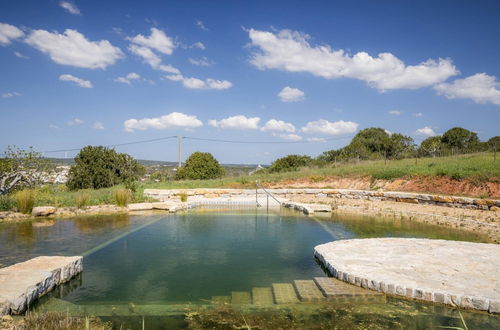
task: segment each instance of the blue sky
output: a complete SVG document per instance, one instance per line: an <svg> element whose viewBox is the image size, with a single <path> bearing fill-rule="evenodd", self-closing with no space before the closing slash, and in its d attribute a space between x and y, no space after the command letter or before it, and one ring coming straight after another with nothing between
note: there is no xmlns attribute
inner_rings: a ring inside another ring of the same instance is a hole
<svg viewBox="0 0 500 330"><path fill-rule="evenodd" d="M358 130L374 126L412 136L417 142L455 126L461 126L477 132L482 141L500 134L500 44L499 1L493 1L199 1L19 1L2 1L0 6L0 147L3 151L8 145L31 146L40 151L78 148L87 145L108 145L178 135L201 138L246 141L301 142L285 144L232 144L195 140L184 140L184 157L195 151L210 151L223 163L269 163L278 157L293 153L315 156L323 151L344 146ZM177 140L171 140L117 147L121 151L142 159L177 160ZM61 151L47 156L65 157Z"/></svg>

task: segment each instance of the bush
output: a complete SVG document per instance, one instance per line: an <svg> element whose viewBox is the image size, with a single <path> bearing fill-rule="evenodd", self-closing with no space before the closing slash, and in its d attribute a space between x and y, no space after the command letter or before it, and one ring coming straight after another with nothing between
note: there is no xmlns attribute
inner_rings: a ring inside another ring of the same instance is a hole
<svg viewBox="0 0 500 330"><path fill-rule="evenodd" d="M31 213L35 203L35 192L32 190L27 189L25 190L19 191L15 193L14 197L16 202L17 208L21 213L25 214L29 214Z"/></svg>
<svg viewBox="0 0 500 330"><path fill-rule="evenodd" d="M123 206L121 207L127 206L127 205L130 201L132 197L131 191L128 189L118 189L113 192L114 199L117 206Z"/></svg>
<svg viewBox="0 0 500 330"><path fill-rule="evenodd" d="M124 186L127 190L128 189L134 193L138 190L139 185L137 181L135 180L129 179L125 181L124 182Z"/></svg>
<svg viewBox="0 0 500 330"><path fill-rule="evenodd" d="M282 172L295 171L299 169L299 167L307 166L312 162L312 158L308 156L304 155L303 156L297 155L289 155L278 159L272 163L268 170L271 173Z"/></svg>
<svg viewBox="0 0 500 330"><path fill-rule="evenodd" d="M144 172L144 167L130 156L122 153L118 153L112 149L107 148L100 146L88 146L83 148L75 158L75 163L69 171L67 185L69 189L73 190L90 188L95 189L110 187L117 184L128 181L136 181Z"/></svg>
<svg viewBox="0 0 500 330"><path fill-rule="evenodd" d="M183 202L187 202L188 196L186 193L182 193L178 196L180 196L180 201Z"/></svg>
<svg viewBox="0 0 500 330"><path fill-rule="evenodd" d="M0 195L0 211L10 211L14 209L16 205L15 201L9 196L7 195Z"/></svg>
<svg viewBox="0 0 500 330"><path fill-rule="evenodd" d="M198 180L215 179L224 176L225 171L216 159L209 153L195 152L188 158L184 167L178 169L176 175L177 180L187 179Z"/></svg>
<svg viewBox="0 0 500 330"><path fill-rule="evenodd" d="M75 203L78 209L82 208L88 204L90 197L89 193L86 191L81 191L77 193L75 197Z"/></svg>

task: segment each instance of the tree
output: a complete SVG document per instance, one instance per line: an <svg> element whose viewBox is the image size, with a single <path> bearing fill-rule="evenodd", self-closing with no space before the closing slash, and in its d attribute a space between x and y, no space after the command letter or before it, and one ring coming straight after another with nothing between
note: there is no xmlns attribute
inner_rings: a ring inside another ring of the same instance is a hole
<svg viewBox="0 0 500 330"><path fill-rule="evenodd" d="M445 151L446 147L441 141L441 136L432 136L422 141L418 149L418 154L421 156L429 156L436 157L437 154L442 152Z"/></svg>
<svg viewBox="0 0 500 330"><path fill-rule="evenodd" d="M5 157L0 159L0 195L8 194L10 192L15 189L21 189L26 187L31 188L42 182L43 176L53 170L53 165L49 160L42 158L41 153L34 151L31 147L27 150L22 150L10 145L5 152Z"/></svg>
<svg viewBox="0 0 500 330"><path fill-rule="evenodd" d="M444 133L441 139L442 143L449 147L453 152L472 152L478 150L480 141L476 133L460 127L454 127Z"/></svg>
<svg viewBox="0 0 500 330"><path fill-rule="evenodd" d="M415 148L414 140L411 137L396 133L391 134L387 144L385 152L387 158L394 159L399 159L413 155Z"/></svg>
<svg viewBox="0 0 500 330"><path fill-rule="evenodd" d="M205 152L195 152L190 155L186 162L184 167L178 169L175 178L178 180L187 179L198 180L213 179L222 177L225 173L225 170L213 156L211 153Z"/></svg>
<svg viewBox="0 0 500 330"><path fill-rule="evenodd" d="M118 153L114 150L101 146L86 146L80 150L79 154L75 158L75 164L69 170L67 185L69 189L73 190L90 188L95 189L110 187L117 184L128 181L136 181L144 172L144 167L128 154Z"/></svg>
<svg viewBox="0 0 500 330"><path fill-rule="evenodd" d="M274 161L269 168L269 172L273 173L274 172L279 172L296 171L300 167L309 165L312 161L311 157L304 155L288 155L288 156L280 158Z"/></svg>
<svg viewBox="0 0 500 330"><path fill-rule="evenodd" d="M487 144L491 151L492 150L500 151L500 136L495 136L491 138L487 141Z"/></svg>

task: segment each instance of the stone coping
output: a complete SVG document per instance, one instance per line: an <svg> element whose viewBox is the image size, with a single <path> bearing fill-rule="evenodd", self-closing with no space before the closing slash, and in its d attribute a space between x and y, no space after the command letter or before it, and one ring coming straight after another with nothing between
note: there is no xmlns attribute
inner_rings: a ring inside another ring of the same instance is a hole
<svg viewBox="0 0 500 330"><path fill-rule="evenodd" d="M83 270L83 257L79 256L63 257L65 256L41 256L0 269L0 316L8 314L21 314L37 299L52 290L58 285L68 281Z"/></svg>
<svg viewBox="0 0 500 330"><path fill-rule="evenodd" d="M346 282L369 289L407 298L445 304L457 307L487 311L491 313L500 313L500 245L492 244L439 240L406 238L377 238L373 239L357 239L336 241L316 246L314 254L333 276Z"/></svg>

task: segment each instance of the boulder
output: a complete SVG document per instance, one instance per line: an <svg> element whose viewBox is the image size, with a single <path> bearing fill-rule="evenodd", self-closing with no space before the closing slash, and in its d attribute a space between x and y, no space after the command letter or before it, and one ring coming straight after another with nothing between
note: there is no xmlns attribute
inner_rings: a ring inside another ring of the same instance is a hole
<svg viewBox="0 0 500 330"><path fill-rule="evenodd" d="M164 202L156 202L151 204L153 209L162 210L169 210L172 206L172 204Z"/></svg>
<svg viewBox="0 0 500 330"><path fill-rule="evenodd" d="M56 208L51 206L40 206L38 207L34 207L32 211L32 216L48 216L54 214L56 210Z"/></svg>

